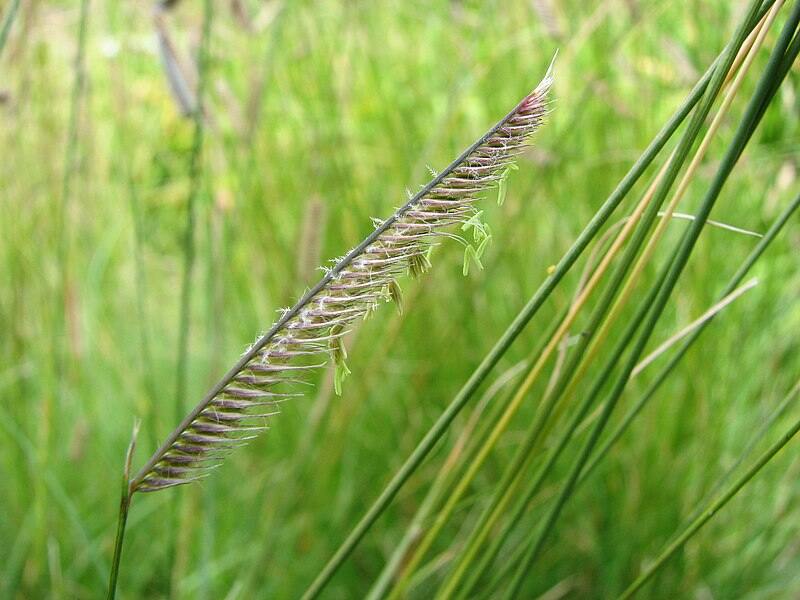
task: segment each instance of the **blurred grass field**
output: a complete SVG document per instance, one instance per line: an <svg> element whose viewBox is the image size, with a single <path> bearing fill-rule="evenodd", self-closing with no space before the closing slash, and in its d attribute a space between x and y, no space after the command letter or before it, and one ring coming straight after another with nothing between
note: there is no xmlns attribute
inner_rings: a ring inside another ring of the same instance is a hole
<svg viewBox="0 0 800 600"><path fill-rule="evenodd" d="M404 282L405 312L383 307L349 341L351 375L337 398L329 372L306 396L286 403L269 432L231 458L203 484L137 498L132 507L119 587L121 598L293 598L299 596L627 169L724 45L744 3L713 0L668 3L643 0L574 1L214 2L191 294L187 396L175 403L180 297L193 127L170 93L156 43L150 5L112 1L90 3L73 161L68 150L80 3L23 1L0 59L0 393L0 598L96 598L107 583L123 458L134 416L142 418L137 467L255 337L320 277L316 267L347 251L371 230L370 217L385 217L414 190L488 128L537 83L558 48L553 112L511 178L503 207L488 199L482 207L494 237L481 270L462 276L463 250L455 243L438 247L428 276ZM592 480L573 498L526 591L532 598L554 589L564 597L603 598L619 593L674 533L800 377L800 223L795 216L755 270L760 284L728 307L698 342ZM800 463L797 443L782 454L666 566L645 594L652 598L792 598L800 595ZM798 190L799 74L795 66L725 190L711 218L761 233ZM705 311L756 240L710 227L703 235L651 347ZM447 450L445 443L426 464L337 575L325 598L363 597L397 544ZM449 543L483 502L515 448L513 431L492 456L428 561L432 578L446 561ZM581 275L578 267L505 357L494 378L531 356ZM199 43L201 4L181 2L165 16L176 47L188 63ZM680 210L692 212L733 129L726 123ZM513 423L519 433L530 420L542 383ZM633 381L623 403L649 383L653 368ZM676 220L667 233L675 241L687 225ZM800 414L792 403L779 424ZM413 597L427 597L423 580Z"/></svg>

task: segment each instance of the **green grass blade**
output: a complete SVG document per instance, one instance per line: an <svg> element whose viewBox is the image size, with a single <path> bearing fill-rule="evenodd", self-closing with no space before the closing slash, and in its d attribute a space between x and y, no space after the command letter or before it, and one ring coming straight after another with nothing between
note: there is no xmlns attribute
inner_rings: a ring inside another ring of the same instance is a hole
<svg viewBox="0 0 800 600"><path fill-rule="evenodd" d="M204 12L203 27L197 65L197 74L198 80L193 113L194 133L189 159L189 185L185 213L186 220L183 235L183 265L180 298L179 331L176 372L175 405L175 420L179 421L183 415L187 385L191 303L193 286L192 277L196 252L195 241L196 206L203 184L203 170L202 159L206 121L204 97L208 79L209 61L209 49L212 17L212 3L206 2Z"/></svg>
<svg viewBox="0 0 800 600"><path fill-rule="evenodd" d="M693 344L702 334L714 319L710 318L692 332L660 372L644 393L625 416L614 431L597 451L585 469L581 477L581 481L589 476L598 465L607 455L611 448L625 432L632 422L650 400ZM744 279L751 268L781 231L791 216L800 206L800 194L781 213L732 277L718 297L723 298L732 292Z"/></svg>
<svg viewBox="0 0 800 600"><path fill-rule="evenodd" d="M686 529L675 541L671 543L647 569L619 596L619 600L629 599L647 583L664 564L750 481L755 477L758 473L800 430L800 420L797 420L775 443L760 456L758 460L717 499L709 504L701 514Z"/></svg>
<svg viewBox="0 0 800 600"><path fill-rule="evenodd" d="M568 477L546 518L543 526L531 545L509 589L510 595L517 593L532 564L556 522L567 500L571 495L581 471L609 418L622 392L637 361L648 341L685 266L709 214L723 186L739 158L763 112L763 108L777 89L774 84L786 51L800 19L800 4L796 4L771 55L770 60L750 102L732 143L728 148L698 211L696 218L681 241L669 268L665 270L660 283L652 288L657 292L651 307L649 302L644 304L621 341L594 389L598 391L625 350L639 322L649 313L643 329L630 354L626 366L614 385L601 415L571 469ZM753 4L745 23L755 18L757 4ZM746 25L739 28L737 39L744 40Z"/></svg>
<svg viewBox="0 0 800 600"><path fill-rule="evenodd" d="M648 234L669 191L698 134L740 46L750 29L746 23L742 28L740 41L732 45L714 76L712 89L695 115L667 171L636 230L634 235L592 315L579 342L551 393L545 397L542 405L496 489L492 500L482 514L459 561L440 592L440 597L447 598L452 596L493 525L511 501L514 487L540 440L548 420L582 360L595 332L600 328L619 290ZM492 545L487 561L481 563L481 567L473 571L468 588L477 581L491 556L503 544L503 539L511 530L511 525L522 513L522 508L536 494L580 423L588 413L594 399L591 394L584 397L545 463L526 487L523 497L513 512L515 518ZM755 15L750 27L754 26L758 19Z"/></svg>
<svg viewBox="0 0 800 600"><path fill-rule="evenodd" d="M683 103L660 131L587 225L556 266L551 276L541 285L479 365L459 392L354 528L336 551L305 593L304 598L308 599L317 597L341 565L353 551L366 533L389 505L398 492L422 462L494 367L537 312L629 192L702 96L711 77L711 69L698 82Z"/></svg>
<svg viewBox="0 0 800 600"><path fill-rule="evenodd" d="M582 473L577 485L583 484L627 428L674 368L691 345L713 319L709 319L694 331L681 347L678 352L663 369L604 444L594 454ZM530 504L539 486L531 482L525 492L521 494L501 532L496 536L476 567L470 571L470 576L458 597L464 597L477 583L492 563L510 534L518 525L526 508ZM781 231L791 216L800 206L800 194L779 215L721 293L719 297L724 297L739 285L751 268ZM495 580L502 580L510 566L516 565L516 554L501 570Z"/></svg>
<svg viewBox="0 0 800 600"><path fill-rule="evenodd" d="M2 56L2 52L4 48L14 21L21 3L21 0L12 0L0 25L0 56Z"/></svg>

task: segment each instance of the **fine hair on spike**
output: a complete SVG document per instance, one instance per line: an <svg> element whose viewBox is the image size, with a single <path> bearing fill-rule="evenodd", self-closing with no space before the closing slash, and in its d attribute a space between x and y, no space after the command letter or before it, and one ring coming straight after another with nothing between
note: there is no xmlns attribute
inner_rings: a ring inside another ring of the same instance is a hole
<svg viewBox="0 0 800 600"><path fill-rule="evenodd" d="M269 418L278 412L280 401L300 394L296 384L306 382L309 374L331 362L336 365L336 392L348 372L343 338L352 324L386 301L401 301L397 278L405 274L421 275L429 266L429 250L440 239L456 236L446 230L475 221L481 215L474 206L481 194L498 185L548 113L548 94L553 78L552 62L543 80L502 119L384 221L376 222L376 228L364 241L339 260L292 308L284 311L272 327L259 338L186 417L130 481L129 493L154 491L192 482L204 477L231 450L268 427Z"/></svg>

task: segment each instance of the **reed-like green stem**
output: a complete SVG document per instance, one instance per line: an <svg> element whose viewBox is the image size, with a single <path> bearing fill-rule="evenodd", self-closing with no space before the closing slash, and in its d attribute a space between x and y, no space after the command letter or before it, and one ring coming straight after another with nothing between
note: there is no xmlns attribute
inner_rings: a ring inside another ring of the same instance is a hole
<svg viewBox="0 0 800 600"><path fill-rule="evenodd" d="M674 540L642 574L619 596L618 600L626 600L633 597L677 551L729 502L745 485L755 477L758 473L800 430L800 420L797 420L775 443L760 456L758 460L717 499L709 504L703 511L686 529L678 538Z"/></svg>
<svg viewBox="0 0 800 600"><path fill-rule="evenodd" d="M595 334L606 320L617 293L631 268L655 221L668 192L700 131L701 126L712 106L728 71L716 73L712 88L695 115L678 149L672 158L665 175L656 179L656 191L635 231L634 235L594 311L559 378L543 400L541 406L496 489L492 498L478 520L455 567L444 583L437 597L442 598L452 597L494 524L501 516L512 499L513 490L519 483L523 470L530 462L535 451L541 444L548 421L576 373ZM472 570L470 580L462 595L468 593L491 561L527 504L535 495L571 439L577 427L589 411L594 397L587 394L572 416L547 460L531 480L513 512L514 517L503 530L503 534L495 540L480 568ZM725 68L730 69L738 49L728 57L730 64Z"/></svg>
<svg viewBox="0 0 800 600"><path fill-rule="evenodd" d="M369 592L368 600L377 600L385 597L386 591L407 557L412 545L417 541L424 529L439 501L451 491L458 474L457 469L448 469L449 457L429 490L407 529L405 536L394 550L393 554ZM499 414L490 414L481 419L479 429L475 434L469 436L477 441L484 440L488 435L492 425L498 419ZM554 333L566 314L566 310L553 321L549 331L542 336L540 345L532 355L534 357L540 354L549 339ZM504 402L496 402L493 412L498 413L510 400L513 394L507 397ZM475 445L465 455L465 462L471 461L479 446Z"/></svg>
<svg viewBox="0 0 800 600"><path fill-rule="evenodd" d="M678 351L667 364L599 450L594 453L591 460L584 469L577 484L583 484L640 412L644 406L653 396L694 342L713 319L711 318L702 323L686 340ZM518 525L539 486L531 482L518 499L500 533L496 536L476 567L472 570L458 597L463 598L476 586L481 577L492 563L511 533ZM753 250L743 262L719 296L724 297L739 285L751 268L781 231L790 217L800 206L800 194L779 215ZM516 564L522 552L516 551L494 577L494 581L502 581L511 567ZM775 414L780 414L783 409L778 409ZM768 422L774 422L774 415ZM769 425L765 423L764 430ZM493 583L488 588L493 589Z"/></svg>
<svg viewBox="0 0 800 600"><path fill-rule="evenodd" d="M116 593L117 584L123 544L131 498L129 493L128 480L126 476L123 481L115 542L107 596L107 600L114 600Z"/></svg>
<svg viewBox="0 0 800 600"><path fill-rule="evenodd" d="M530 463L542 439L542 435L572 372L576 369L588 346L611 305L652 223L653 218L643 220L637 227L637 235L632 239L590 318L588 326L583 328L578 344L572 351L560 377L557 378L549 393L545 394L534 418L528 427L510 463L506 468L494 491L492 498L482 512L469 537L458 561L437 595L438 599L453 597L456 589L489 533L491 528L512 498L513 492L520 482L521 474ZM527 499L531 498L538 490L561 451L569 440L569 435L565 435L551 454L550 458L531 481L523 495ZM582 411L588 411L589 406L583 406ZM655 211L647 210L652 218ZM569 426L565 432L571 432Z"/></svg>
<svg viewBox="0 0 800 600"><path fill-rule="evenodd" d="M450 597L476 557L480 546L489 534L492 526L504 513L508 504L512 501L514 491L532 457L533 441L528 438L521 446L520 451L499 485L492 502L487 506L469 538L458 563L442 587L440 597ZM478 566L469 570L469 578L458 597L463 599L477 583L492 562L510 534L516 527L527 506L539 490L541 485L561 452L587 414L590 407L588 396L571 419L545 464L530 481L516 503L511 514L482 557ZM564 376L556 387L556 395L561 395L570 376L574 376L575 369L586 349L586 343L580 343L571 356L570 365L564 369ZM743 272L722 295L727 296L740 282L744 276ZM597 321L594 317L587 330L591 333L595 331ZM769 242L759 245L759 255ZM588 338L580 341L588 343ZM611 443L605 446L606 452ZM601 300L599 307L605 305ZM527 454L522 453L523 449L527 450ZM757 256L753 256L752 261L756 260ZM622 425L627 426L629 421Z"/></svg>
<svg viewBox="0 0 800 600"><path fill-rule="evenodd" d="M131 501L130 474L132 460L139 429L139 422L137 421L134 426L130 442L127 449L123 471L120 505L114 548L107 595L107 600L114 600L116 592L118 576L129 509Z"/></svg>
<svg viewBox="0 0 800 600"><path fill-rule="evenodd" d="M746 145L763 113L763 108L776 91L775 77L779 75L782 61L800 19L800 2L794 8L773 50L768 64L750 101L732 142L725 154L693 222L680 242L672 260L648 296L655 296L652 302L645 302L637 313L589 395L596 395L605 383L635 334L639 324L644 320L642 331L635 343L622 372L613 386L599 418L570 470L569 475L538 534L534 538L508 590L507 598L518 594L520 587L553 528L573 490L582 471L637 363L693 250L699 236L723 186ZM759 3L754 2L736 36L740 45L746 35L748 23L754 23ZM726 68L717 70L713 79L721 85ZM679 146L679 153L685 150Z"/></svg>
<svg viewBox="0 0 800 600"><path fill-rule="evenodd" d="M213 3L206 0L201 41L197 62L197 87L193 112L194 134L189 160L189 189L186 206L186 222L183 238L183 265L180 302L178 353L176 372L175 415L177 421L183 416L187 385L191 306L193 285L192 278L196 252L195 241L196 206L202 185L203 172L202 163L205 129L204 92L208 77L209 49Z"/></svg>
<svg viewBox="0 0 800 600"><path fill-rule="evenodd" d="M667 378L689 349L714 319L713 317L705 321L692 332L625 416L616 428L594 455L581 476L581 481L588 477L606 456L612 447L620 438ZM783 228L791 216L800 206L800 195L798 195L781 213L732 277L718 297L723 298L732 292L744 279L748 272Z"/></svg>
<svg viewBox="0 0 800 600"><path fill-rule="evenodd" d="M521 474L539 447L550 418L570 379L570 375L575 372L595 333L606 316L624 280L656 217L660 205L656 204L657 199L653 199L637 228L634 235L590 317L588 325L582 328L582 334L576 347L572 350L567 363L551 389L545 395L535 417L524 434L523 439L495 489L492 499L483 511L466 543L466 547L452 572L445 582L437 597L448 598L454 594L458 585L489 533L492 526L503 512L520 480ZM570 439L573 429L588 411L590 406L589 402L585 401L565 431L548 460L526 487L523 497L530 499L536 493L560 454Z"/></svg>
<svg viewBox="0 0 800 600"><path fill-rule="evenodd" d="M21 0L11 0L1 25L0 26L0 56L1 56L7 40L16 15L17 15Z"/></svg>
<svg viewBox="0 0 800 600"><path fill-rule="evenodd" d="M577 484L579 486L584 483L641 411L644 406L655 394L658 389L713 318L704 321L686 340L676 354L663 369L604 444L593 455L591 460L584 469ZM526 509L535 495L534 486L531 482L520 496L501 532L496 536L476 567L470 570L470 577L462 588L459 598L465 597L475 586L492 563L511 533L518 525ZM720 296L725 297L728 290L734 289L777 236L790 217L800 205L800 195L787 206L773 223L758 244L748 256L728 283ZM504 579L509 568L516 563L518 552L495 575L495 580L499 581ZM784 409L778 409L768 423L772 423ZM767 423L762 429L766 431Z"/></svg>
<svg viewBox="0 0 800 600"><path fill-rule="evenodd" d="M645 171L702 96L710 78L710 71L698 83L684 102L659 132L577 238L556 266L549 278L544 281L475 370L459 392L429 430L406 461L395 474L379 496L343 542L306 591L303 597L307 600L318 596L338 569L353 551L366 533L390 504L398 492L423 461L497 363L568 272Z"/></svg>
<svg viewBox="0 0 800 600"><path fill-rule="evenodd" d="M567 382L573 379L590 342L604 320L619 289L658 213L659 208L672 182L670 179L664 181L655 200L643 200L647 205L647 211L611 281L608 285L590 320L589 325L583 328L577 347L572 350L568 363L555 383L545 394L541 404L511 463L504 473L489 504L484 509L453 569L443 584L438 597L443 598L452 597L494 524L502 515L520 481L522 471L530 462L549 424L556 417L554 411L565 391ZM533 494L544 480L559 454L571 437L571 425L566 436L562 436L559 446L551 455L551 459L528 485L529 493ZM432 538L448 514L441 518L421 546L418 556L430 546ZM470 587L479 579L481 568L470 572ZM494 545L494 552L500 547L502 541L498 539ZM582 411L588 411L589 405L585 402ZM448 508L453 506L458 498L453 498ZM654 186L662 179L660 174ZM490 558L482 563L488 565ZM521 393L527 392L522 386ZM577 415L574 420L583 418Z"/></svg>

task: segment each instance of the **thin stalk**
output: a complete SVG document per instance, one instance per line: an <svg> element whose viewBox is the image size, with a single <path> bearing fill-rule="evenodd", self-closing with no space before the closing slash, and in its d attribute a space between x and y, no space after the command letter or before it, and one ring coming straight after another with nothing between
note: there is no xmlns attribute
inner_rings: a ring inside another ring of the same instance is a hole
<svg viewBox="0 0 800 600"><path fill-rule="evenodd" d="M591 345L576 372L571 374L571 381L562 395L561 401L555 412L558 417L565 409L564 400L574 395L575 390L596 354L609 334L612 327L630 298L646 266L651 260L655 250L670 221L677 214L673 211L683 197L707 150L713 137L720 126L766 34L784 1L780 0L772 6L769 12L763 15L753 31L748 36L739 51L724 80L723 87L733 81L713 119L700 145L682 178L666 210L658 212L663 219L656 228L614 306L594 338Z"/></svg>
<svg viewBox="0 0 800 600"><path fill-rule="evenodd" d="M614 432L595 455L582 476L582 480L593 470L644 407L677 364L713 318L713 314L710 318L703 320L660 373L648 389L627 414ZM734 289L743 279L749 270L783 226L791 215L793 211L797 209L800 198L796 198L775 221L770 231L761 236L762 240L751 253L739 269L721 295L724 298L734 293ZM796 35L783 61L777 81L783 80L800 52L800 36ZM641 362L633 372L632 377L643 367ZM761 106L760 112L766 111L766 106ZM774 88L779 87L774 83Z"/></svg>
<svg viewBox="0 0 800 600"><path fill-rule="evenodd" d="M577 238L559 262L554 271L542 284L482 361L456 396L441 415L361 519L356 525L306 591L303 598L310 599L318 596L336 572L414 472L423 461L493 368L563 278L616 209L702 96L710 80L715 66L720 61L719 57L698 82L682 104L662 128ZM764 7L771 7L771 1L767 0ZM223 377L221 389L228 381Z"/></svg>
<svg viewBox="0 0 800 600"><path fill-rule="evenodd" d="M507 468L492 500L486 508L468 541L467 548L442 592L442 597L450 597L483 543L498 519L502 517L508 504L515 498L514 492L521 482L528 467L532 462L544 440L543 434L547 424L543 418L531 424L511 463ZM526 507L537 493L560 455L572 438L573 432L588 411L594 399L588 395L571 419L544 463L530 480L521 494L509 520L499 535L495 539L476 569L472 570L470 578L462 591L461 597L467 595L491 562L523 513ZM591 333L607 312L616 292L632 262L646 232L653 223L649 218L642 226L642 233L632 243L606 292L590 318L590 326L585 330ZM592 336L586 335L570 357L569 365L564 369L566 376L575 370ZM560 378L552 390L552 395L545 399L551 411L562 394L568 378ZM654 211L649 211L651 217Z"/></svg>
<svg viewBox="0 0 800 600"><path fill-rule="evenodd" d="M554 351L558 348L583 307L631 233L635 231L634 239L626 251L621 265L616 269L613 280L608 286L581 339L579 349L574 352L567 371L574 370L575 356L580 356L611 302L635 256L646 232L656 217L659 206L651 205L653 187L663 180L664 173L663 169L656 177L654 184L640 201L587 283L583 286L574 302L570 305L567 314L539 356L487 440L443 508L437 515L437 519L405 567L404 573L390 598L396 598L402 593L412 572L422 559L452 514L459 501L508 426ZM559 394L550 395L546 393L528 430L523 443L518 449L511 467L505 471L499 490L506 489L525 460L551 415ZM490 511L496 504L500 495L495 494L492 504L483 513L478 527L482 529ZM637 223L645 212L644 224L637 229ZM445 589L446 594L453 591Z"/></svg>
<svg viewBox="0 0 800 600"><path fill-rule="evenodd" d="M12 0L0 27L0 56L1 56L13 23L18 11L21 1L22 0Z"/></svg>
<svg viewBox="0 0 800 600"><path fill-rule="evenodd" d="M770 100L776 89L773 85L774 78L778 73L787 48L800 20L800 3L796 3L770 57L769 63L747 108L733 141L726 152L710 186L706 193L696 218L679 244L674 258L663 273L649 296L655 295L654 301L643 304L614 352L612 357L593 388L591 395L596 395L603 386L631 340L640 322L647 317L642 331L638 338L621 374L616 381L597 422L570 471L569 475L537 536L533 540L509 588L508 597L512 597L517 593L534 560L538 555L572 492L583 468L600 436L648 341L694 248L707 218L728 178L751 136L763 113L762 107ZM753 22L759 4L754 1L745 21L737 33L737 39L744 41L747 22Z"/></svg>
<svg viewBox="0 0 800 600"><path fill-rule="evenodd" d="M601 324L611 303L655 218L672 180L657 188L664 174L662 170L620 233L612 246L570 309L570 314L546 351L537 361L508 411L497 425L494 435L485 446L485 452L477 458L484 460L510 422L510 418L519 406L551 354L567 332L582 306L639 218L644 209L648 207L644 225L638 231L614 277L613 283L608 286L601 301L571 358L570 365L564 369L565 374L574 373L588 344ZM554 388L549 388L525 439L497 490L490 505L484 510L460 560L440 591L440 597L448 597L454 593L455 589L496 519L502 514L503 507L511 500L513 489L517 484L519 472L528 461L528 457L546 429L559 399L563 396L563 385L556 384L555 388L559 393L549 394ZM410 573L430 546L482 464L480 459L471 465L471 469L461 481L461 487L452 495L448 504L439 514L437 521L406 568L406 572ZM651 205L654 189L663 191ZM666 220L658 225L661 230L667 224ZM740 52L734 60L734 64L738 63ZM747 41L752 40L752 34Z"/></svg>
<svg viewBox="0 0 800 600"><path fill-rule="evenodd" d="M438 501L445 496L445 490L450 495L455 473L451 468L453 461L452 453L445 461L427 495L408 528L406 534L370 591L368 599L375 600L384 596L392 579L400 569L412 544L418 539L423 531L423 526L432 515ZM473 437L477 440L482 440L488 435L490 426L497 418L499 414L493 414L482 421L480 431ZM531 355L534 357L541 353L546 343L550 339L566 312L555 320L546 335L542 336L542 345ZM445 477L446 472L450 477L446 484L438 482ZM472 459L477 448L473 448L468 456ZM502 409L503 403L498 403L496 412ZM514 394L508 394L510 399Z"/></svg>
<svg viewBox="0 0 800 600"><path fill-rule="evenodd" d="M628 221L590 280L581 291L579 297L570 307L566 316L561 322L557 330L550 338L529 372L481 448L445 505L438 513L435 521L413 556L405 566L403 574L390 598L396 598L401 594L407 584L410 575L425 555L448 520L480 469L510 424L512 419L548 361L577 317L581 309L611 264L612 260L621 249L630 232L634 229L639 217L646 207L646 202L640 202L636 209L634 217ZM533 424L533 428L538 428L550 414L551 404L545 402L540 406Z"/></svg>
<svg viewBox="0 0 800 600"><path fill-rule="evenodd" d="M189 159L189 187L186 209L186 223L183 242L183 267L180 302L178 352L176 367L176 388L174 406L176 421L183 415L187 388L189 344L192 299L194 287L192 281L196 252L195 238L197 203L203 184L203 153L205 138L206 113L205 108L205 89L208 83L209 59L209 51L213 13L213 1L205 0L200 45L197 58L197 86L192 116L194 127L194 137ZM181 527L180 523L186 520L185 516L191 509L191 504L183 503L173 507L172 522L178 521L179 536L170 549L171 577L171 588L174 595L180 576L181 567L188 551L188 528ZM130 485L131 494L136 491L136 486L132 481Z"/></svg>
<svg viewBox="0 0 800 600"><path fill-rule="evenodd" d="M573 385L577 380L576 372L581 373L579 365L585 369L593 348L597 347L600 336L608 331L610 321L618 314L620 305L627 299L638 276L651 255L656 242L668 224L676 202L674 197L667 210L667 217L659 222L627 280L626 284L613 306L614 298L659 212L660 207L686 155L676 151L659 174L636 210L648 208L647 213L613 278L593 314L577 349L573 352L569 366L564 369L565 377L559 381L542 402L546 409L531 425L511 464L507 469L490 503L484 511L467 543L460 560L443 585L437 597L448 598L453 595L494 524L502 515L513 498L513 493L527 464L543 436L547 420L555 409L557 403L567 397L565 391L567 376L571 376ZM545 465L535 476L513 514L518 518L524 506L537 491L591 405L587 396L571 421ZM681 197L706 148L730 102L733 94L729 92L685 174L675 194L675 199ZM709 96L693 119L694 131L691 138L685 137L682 143L688 152L716 96ZM491 559L513 526L513 519L495 543L487 558ZM481 575L483 568L473 571L470 583L470 588ZM631 227L638 219L636 211L625 224L625 228ZM780 1L765 18L774 16ZM739 78L734 83L730 91L738 89ZM746 70L747 61L740 74ZM481 567L489 565L487 560ZM597 276L597 270L590 281ZM584 360L588 345L589 351Z"/></svg>
<svg viewBox="0 0 800 600"><path fill-rule="evenodd" d="M611 261L621 250L625 241L635 227L652 198L651 194L645 194L597 268L570 307L567 315L516 392L514 398L493 430L492 435L483 445L481 454L473 461L455 493L451 495L448 503L438 516L437 521L417 551L417 555L406 565L406 576L410 575L450 516L459 500L498 441L535 382L553 351L560 345L592 290L598 285L600 278L611 265ZM480 516L478 523L467 543L467 550L440 592L445 597L451 595L466 566L465 562L470 562L483 538L502 509L502 491L510 495L518 482L517 474L529 457L532 449L551 414L559 395L550 393L559 386L557 377L555 387L549 387L510 465L505 471L493 499ZM604 292L599 309L594 311L592 320L579 345L584 345L596 327L596 321L602 318L603 307L608 305L616 292L630 260L626 260L616 271L617 276ZM580 348L573 353L567 371L571 368L575 353L580 354ZM402 581L398 584L397 595L402 589ZM660 181L663 172L656 176L656 181ZM632 255L629 247L626 256ZM633 241L631 247L638 247Z"/></svg>
<svg viewBox="0 0 800 600"><path fill-rule="evenodd" d="M596 354L611 331L613 326L631 297L646 267L650 262L678 205L683 198L709 147L711 142L722 123L773 22L782 6L784 0L778 0L758 24L743 45L737 57L743 59L743 63L734 78L723 100L679 184L664 212L664 217L657 226L613 307L592 343L582 364L564 395L570 397ZM741 61L735 60L726 79L726 84L733 75L736 64Z"/></svg>
<svg viewBox="0 0 800 600"><path fill-rule="evenodd" d="M107 600L114 600L115 597L124 537L131 498L129 490L127 477L123 480L117 529L115 540L114 549L107 596Z"/></svg>
<svg viewBox="0 0 800 600"><path fill-rule="evenodd" d="M186 394L188 371L188 360L192 290L192 276L196 253L195 239L196 204L202 185L202 156L205 128L204 93L207 82L207 75L209 59L209 45L212 16L212 2L205 0L203 28L198 58L198 81L193 114L194 136L189 161L189 172L190 186L187 199L186 212L186 224L184 232L183 247L184 258L180 301L178 354L176 369L175 420L180 419L184 411L184 401Z"/></svg>
<svg viewBox="0 0 800 600"><path fill-rule="evenodd" d="M462 456L469 456L474 450L467 447L472 438L482 439L487 432L487 425L496 415L503 402L496 400L489 414L484 414L488 403L498 391L498 387L503 387L525 367L526 360L514 367L500 378L491 386L476 407L443 463L420 506L407 529L401 541L394 549L392 555L366 597L366 600L377 600L383 597L393 578L403 563L411 547L418 539L441 498L445 496L451 488L458 474L457 465Z"/></svg>
<svg viewBox="0 0 800 600"><path fill-rule="evenodd" d="M717 499L709 504L705 509L686 529L675 541L671 543L643 573L619 596L618 600L627 600L640 590L668 560L718 512L750 481L756 476L759 472L800 430L800 420L797 420L775 443L760 456L758 460Z"/></svg>
<svg viewBox="0 0 800 600"><path fill-rule="evenodd" d="M518 487L524 470L529 465L542 437L541 436L555 408L563 387L563 377L559 376L546 392L537 414L529 426L510 464L505 471L490 502L484 510L470 536L459 561L439 592L440 597L451 596L493 526L513 497L514 490ZM658 207L648 209L649 218L645 218L617 268L612 278L591 316L578 345L574 350L562 374L573 372L586 346L611 303L640 245L644 234L649 228ZM656 186L663 180L666 170L661 169L621 231L606 258L620 248L617 242L624 239L640 218L642 213L652 202ZM517 394L520 399L524 398L530 390L532 380L528 379L518 390ZM529 485L536 489L546 475L546 471L538 473ZM576 306L587 288L583 287L572 307ZM602 262L592 277L594 281L602 266ZM566 335L566 327L559 334ZM474 572L473 578L478 577L480 573Z"/></svg>
<svg viewBox="0 0 800 600"><path fill-rule="evenodd" d="M698 328L694 330L636 403L625 416L614 431L595 454L582 475L581 480L585 479L593 471L628 428L632 422L650 400L692 345L712 321L713 317L701 323ZM782 211L721 292L720 297L728 296L738 287L752 267L783 228L791 216L800 206L800 194ZM800 37L795 37L781 70L783 78L800 50Z"/></svg>
<svg viewBox="0 0 800 600"><path fill-rule="evenodd" d="M576 386L581 380L593 357L608 334L613 323L620 314L622 308L631 296L635 285L652 256L656 246L674 212L674 208L683 196L707 149L713 136L719 127L761 44L782 3L781 1L772 6L770 13L766 14L744 42L725 79L726 85L735 74L733 82L680 183L665 213L665 219L660 222L615 304L596 336L577 371L571 374L572 380L561 398L562 402L556 413L563 411L563 400L573 395ZM580 429L580 421L587 415L590 404L587 398L581 408L574 416L568 427L568 435L559 442L559 448L554 452L548 465L552 466L555 459L573 432ZM529 486L528 502L538 489L537 484L533 483ZM514 526L515 520L508 522L501 538L505 537ZM582 345L574 358L576 365L585 347ZM496 553L504 539L498 539L493 547ZM520 505L515 513L518 519L522 514ZM473 576L472 582L477 581L478 573ZM743 62L744 66L736 72L736 70ZM488 559L483 564L488 566Z"/></svg>
<svg viewBox="0 0 800 600"><path fill-rule="evenodd" d="M131 502L130 477L131 465L139 429L139 421L134 423L132 435L127 449L123 473L120 506L117 529L115 540L114 549L107 596L107 600L114 600L117 584L119 569L128 514Z"/></svg>
<svg viewBox="0 0 800 600"><path fill-rule="evenodd" d="M783 0L776 7L773 2L763 4L760 13L760 21L756 27L749 35L739 52L725 79L725 86L736 76L736 80L717 113L692 163L685 174L670 204L673 210L685 192L692 177L715 132L718 128L742 80L743 74L747 71L755 56L754 44L760 46L769 27L774 19ZM631 276L603 328L597 335L579 371L572 376L572 380L563 397L572 397L576 387L608 333L611 325L632 293L635 281L639 278L646 262L652 254L657 242L655 234L638 265L635 274ZM755 233L733 227L708 219L705 224L712 225L758 237ZM672 209L658 213L667 220L680 216L693 220L694 216L675 213ZM657 229L657 237L660 238L666 226L666 222L662 222ZM791 65L791 61L784 61L784 73ZM562 403L557 409L556 414L560 415L564 408ZM748 62L742 70L738 69L746 58Z"/></svg>
<svg viewBox="0 0 800 600"><path fill-rule="evenodd" d="M664 368L627 415L614 432L594 455L583 471L577 485L583 484L646 404L654 395L657 390L683 356L713 318L712 316L701 323L684 343L678 352ZM793 213L800 207L800 194L782 212L742 264L721 293L720 297L728 297L744 278L751 268L777 236ZM492 545L484 554L477 568L472 570L470 578L462 590L461 598L472 589L494 559L510 533L518 522L532 498L532 494L526 493L520 498L502 532L492 541ZM507 570L515 564L522 552L516 552L497 575L496 580L505 579ZM770 424L777 417L773 415Z"/></svg>

